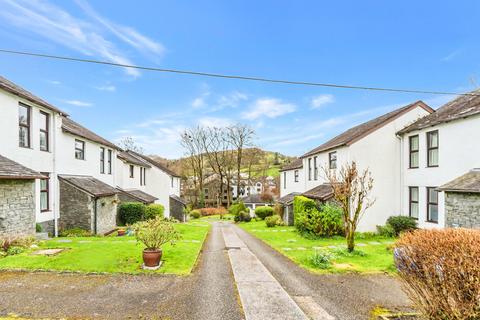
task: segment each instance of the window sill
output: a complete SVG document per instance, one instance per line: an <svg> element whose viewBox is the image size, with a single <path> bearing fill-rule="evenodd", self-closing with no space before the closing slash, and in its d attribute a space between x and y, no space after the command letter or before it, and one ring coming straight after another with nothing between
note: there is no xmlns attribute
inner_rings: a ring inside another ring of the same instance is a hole
<svg viewBox="0 0 480 320"><path fill-rule="evenodd" d="M406 169L419 169L418 165L417 167L409 167Z"/></svg>
<svg viewBox="0 0 480 320"><path fill-rule="evenodd" d="M20 146L19 144L19 148L27 149L32 150L33 150L33 147L27 146Z"/></svg>
<svg viewBox="0 0 480 320"><path fill-rule="evenodd" d="M425 222L429 223L438 224L438 221L426 220Z"/></svg>
<svg viewBox="0 0 480 320"><path fill-rule="evenodd" d="M51 209L44 209L46 210L42 210L39 212L43 213L47 213L51 212Z"/></svg>
<svg viewBox="0 0 480 320"><path fill-rule="evenodd" d="M428 166L427 164L426 168L436 168L440 166L438 165L432 165Z"/></svg>

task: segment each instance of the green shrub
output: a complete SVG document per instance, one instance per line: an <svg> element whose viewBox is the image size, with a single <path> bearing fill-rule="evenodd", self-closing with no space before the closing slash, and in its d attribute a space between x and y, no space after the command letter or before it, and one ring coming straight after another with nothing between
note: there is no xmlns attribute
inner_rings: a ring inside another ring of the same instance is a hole
<svg viewBox="0 0 480 320"><path fill-rule="evenodd" d="M35 228L36 226L36 232L38 233L42 232L42 226L38 223L37 222Z"/></svg>
<svg viewBox="0 0 480 320"><path fill-rule="evenodd" d="M228 213L235 216L238 216L240 212L245 211L247 211L247 209L244 203L243 202L239 202L231 205L228 210Z"/></svg>
<svg viewBox="0 0 480 320"><path fill-rule="evenodd" d="M360 250L355 249L354 251L350 252L345 248L336 248L332 250L333 254L337 255L335 256L352 257L358 256L362 257L366 256L366 253Z"/></svg>
<svg viewBox="0 0 480 320"><path fill-rule="evenodd" d="M385 226L376 225L377 230L377 234L384 237L395 237L396 234L394 229L393 228L390 224L386 224Z"/></svg>
<svg viewBox="0 0 480 320"><path fill-rule="evenodd" d="M120 222L126 225L130 225L143 220L145 215L146 207L143 203L137 202L126 202L119 205L118 211Z"/></svg>
<svg viewBox="0 0 480 320"><path fill-rule="evenodd" d="M330 267L331 263L331 261L334 257L335 256L331 253L327 251L323 250L316 250L313 255L312 254L309 258L310 263L315 267L322 269L326 269Z"/></svg>
<svg viewBox="0 0 480 320"><path fill-rule="evenodd" d="M158 216L153 219L136 223L133 227L137 241L142 242L145 246L147 250L156 250L160 249L164 244L169 243L172 245L177 241L181 239L181 234L174 228L173 224L165 220L161 217Z"/></svg>
<svg viewBox="0 0 480 320"><path fill-rule="evenodd" d="M234 216L234 221L237 222L249 222L253 219L252 218L247 208L247 211L242 211L238 213L238 214Z"/></svg>
<svg viewBox="0 0 480 320"><path fill-rule="evenodd" d="M266 226L271 228L272 227L284 225L284 224L280 216L278 215L275 215L267 217L265 219Z"/></svg>
<svg viewBox="0 0 480 320"><path fill-rule="evenodd" d="M314 200L301 196L297 196L294 200L294 204L295 228L302 234L309 234L317 236L326 236L328 237L336 235L341 235L343 232L343 218L341 209L332 204L326 204L318 208Z"/></svg>
<svg viewBox="0 0 480 320"><path fill-rule="evenodd" d="M417 228L417 222L414 218L407 216L392 216L387 219L387 220L386 224L391 226L395 232L395 236L399 236L401 232L418 229Z"/></svg>
<svg viewBox="0 0 480 320"><path fill-rule="evenodd" d="M62 237L87 237L92 236L92 233L90 231L76 227L77 228L66 229L61 231L59 235Z"/></svg>
<svg viewBox="0 0 480 320"><path fill-rule="evenodd" d="M255 215L259 218L263 220L267 217L272 216L274 213L274 211L272 207L266 206L260 206L255 208Z"/></svg>
<svg viewBox="0 0 480 320"><path fill-rule="evenodd" d="M144 215L144 219L147 220L152 219L158 216L161 217L165 216L164 215L164 206L160 204L150 204L146 206Z"/></svg>
<svg viewBox="0 0 480 320"><path fill-rule="evenodd" d="M201 212L198 210L193 210L190 212L190 216L194 219L199 219L201 216Z"/></svg>

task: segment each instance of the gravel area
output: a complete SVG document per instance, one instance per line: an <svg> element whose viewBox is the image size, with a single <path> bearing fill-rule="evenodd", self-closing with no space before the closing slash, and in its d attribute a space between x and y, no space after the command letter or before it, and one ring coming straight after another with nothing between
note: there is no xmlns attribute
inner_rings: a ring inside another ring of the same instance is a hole
<svg viewBox="0 0 480 320"><path fill-rule="evenodd" d="M232 320L243 319L243 315L221 232L221 224L214 224L205 244L199 263L191 276L184 277L151 275L130 276L126 275L89 275L57 273L0 272L0 316L11 313L30 318L132 319L223 319Z"/></svg>

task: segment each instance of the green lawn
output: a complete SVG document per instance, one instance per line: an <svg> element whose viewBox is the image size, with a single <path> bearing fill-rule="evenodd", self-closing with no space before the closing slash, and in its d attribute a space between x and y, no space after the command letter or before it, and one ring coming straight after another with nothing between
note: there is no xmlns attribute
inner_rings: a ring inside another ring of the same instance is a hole
<svg viewBox="0 0 480 320"><path fill-rule="evenodd" d="M341 237L325 238L312 240L304 238L296 232L294 227L283 227L267 228L264 221L252 221L252 222L239 224L240 227L257 237L299 265L311 271L322 273L336 273L349 272L372 273L384 272L395 273L395 268L393 262L393 255L390 247L395 239L378 237L375 236L364 239L357 238L357 244L356 249L361 254L347 254L345 239ZM332 252L333 256L330 267L323 269L317 267L308 259L314 254L315 250Z"/></svg>
<svg viewBox="0 0 480 320"><path fill-rule="evenodd" d="M38 242L39 248L29 250L17 255L0 258L0 269L52 270L59 271L68 271L114 273L129 273L133 274L154 272L158 273L184 275L189 274L195 264L203 243L210 227L209 223L193 221L185 224L175 224L175 228L182 234L182 239L173 246L169 244L163 247L163 264L158 271L145 271L141 270L143 245L136 242L135 237L128 236L118 237L114 236L102 237L91 237L59 238ZM66 248L66 250L54 256L32 255L34 251L48 248Z"/></svg>

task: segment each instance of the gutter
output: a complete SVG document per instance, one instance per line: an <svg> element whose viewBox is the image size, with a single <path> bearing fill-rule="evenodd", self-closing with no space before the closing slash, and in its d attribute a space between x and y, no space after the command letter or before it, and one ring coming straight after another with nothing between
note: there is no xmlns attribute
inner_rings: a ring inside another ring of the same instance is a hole
<svg viewBox="0 0 480 320"><path fill-rule="evenodd" d="M98 198L96 196L94 199L94 233L96 236L97 232L97 202Z"/></svg>

